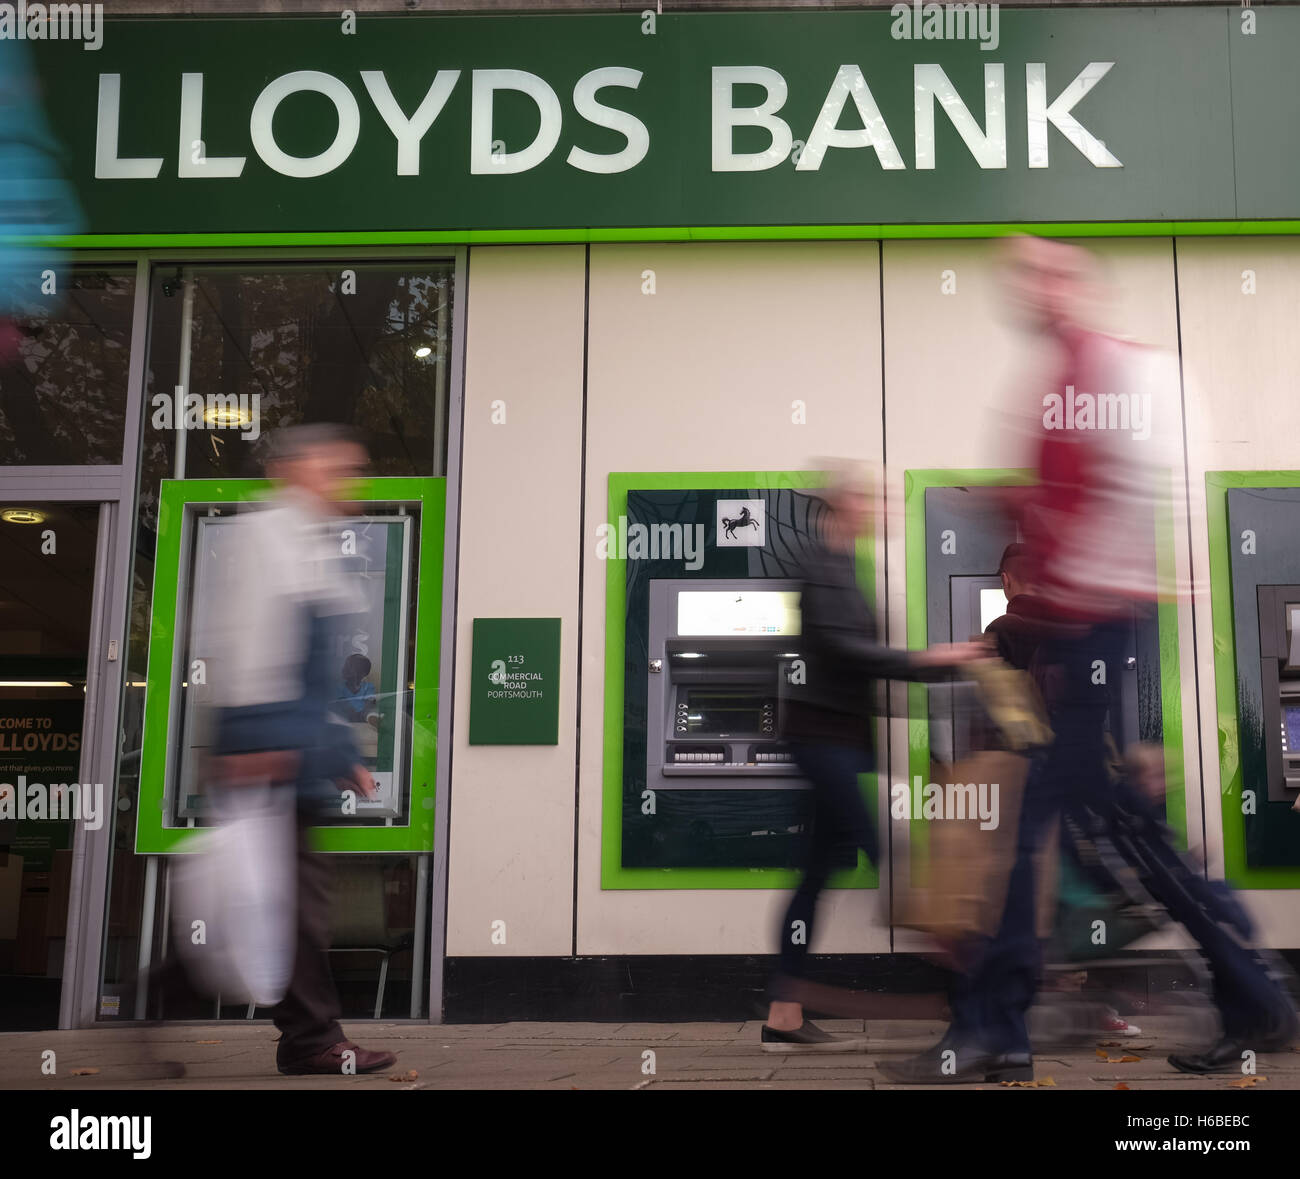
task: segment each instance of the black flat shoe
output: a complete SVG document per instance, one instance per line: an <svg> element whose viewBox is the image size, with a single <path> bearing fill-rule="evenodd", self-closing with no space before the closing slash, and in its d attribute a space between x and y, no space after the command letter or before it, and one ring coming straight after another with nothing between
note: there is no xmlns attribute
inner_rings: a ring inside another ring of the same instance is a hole
<svg viewBox="0 0 1300 1179"><path fill-rule="evenodd" d="M1251 1047L1242 1040L1234 1038L1224 1038L1202 1053L1170 1054L1166 1060L1178 1071L1193 1074L1203 1074L1239 1071L1243 1062L1243 1054Z"/></svg>
<svg viewBox="0 0 1300 1179"><path fill-rule="evenodd" d="M948 1084L999 1083L1005 1081L1030 1082L1034 1078L1032 1058L1029 1053L986 1053L969 1046L965 1047L942 1041L933 1048L917 1056L897 1061L880 1061L878 1067L883 1076L891 1082L905 1084Z"/></svg>
<svg viewBox="0 0 1300 1179"><path fill-rule="evenodd" d="M765 1024L761 1031L760 1044L763 1051L772 1053L857 1052L866 1051L867 1046L865 1038L839 1038L827 1032L808 1020L804 1020L800 1027L792 1031L775 1029Z"/></svg>
<svg viewBox="0 0 1300 1179"><path fill-rule="evenodd" d="M1256 1051L1265 1052L1284 1051L1290 1047L1300 1031L1300 1023L1294 1010L1288 1005L1278 1011L1262 1031L1251 1039L1258 1042L1253 1045Z"/></svg>

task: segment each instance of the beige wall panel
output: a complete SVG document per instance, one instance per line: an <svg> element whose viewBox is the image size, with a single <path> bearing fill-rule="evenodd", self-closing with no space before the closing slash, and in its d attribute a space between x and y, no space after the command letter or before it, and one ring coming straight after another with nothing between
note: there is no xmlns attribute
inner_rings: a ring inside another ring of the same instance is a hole
<svg viewBox="0 0 1300 1179"><path fill-rule="evenodd" d="M1300 333L1296 327L1300 302L1300 239L1285 236L1225 239L1178 239L1177 253L1188 425L1190 482L1194 509L1193 543L1201 697L1200 710L1208 804L1205 814L1206 840L1213 875L1223 874L1220 782L1207 531L1203 507L1206 470L1300 470ZM1300 946L1300 928L1291 893L1252 889L1244 895L1265 936L1276 945Z"/></svg>
<svg viewBox="0 0 1300 1179"><path fill-rule="evenodd" d="M816 455L880 458L879 280L876 243L749 243L745 244L594 246L591 261L586 534L578 916L579 954L773 953L777 924L788 893L768 890L603 891L600 886L600 832L603 780L605 569L595 558L595 529L607 515L608 475L613 471L806 469ZM876 892L827 892L813 952L881 952L889 947ZM806 402L807 425L792 424L792 401ZM642 294L645 271L654 271L655 294Z"/></svg>
<svg viewBox="0 0 1300 1179"><path fill-rule="evenodd" d="M476 247L470 251L467 315L464 441L449 869L448 955L567 955L572 949L573 838L575 785L577 641L585 252L581 246ZM562 624L558 746L470 746L468 742L473 618L478 617L560 617ZM506 424L492 424L492 402L505 402ZM492 945L492 924L505 921L505 945Z"/></svg>

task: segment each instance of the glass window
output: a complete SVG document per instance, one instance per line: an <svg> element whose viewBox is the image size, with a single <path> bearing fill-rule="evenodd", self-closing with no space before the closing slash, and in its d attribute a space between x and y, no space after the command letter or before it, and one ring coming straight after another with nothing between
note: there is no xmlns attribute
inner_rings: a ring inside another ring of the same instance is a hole
<svg viewBox="0 0 1300 1179"><path fill-rule="evenodd" d="M146 448L155 465L160 458L173 478L259 475L269 436L276 428L314 421L350 424L371 455L373 476L437 475L444 473L453 263L442 261L412 265L171 267L159 270L154 278L145 430Z"/></svg>
<svg viewBox="0 0 1300 1179"><path fill-rule="evenodd" d="M16 319L0 322L0 463L30 465L119 464L122 460L136 270L78 266L50 274L51 294L29 299Z"/></svg>
<svg viewBox="0 0 1300 1179"><path fill-rule="evenodd" d="M152 277L136 542L114 844L101 1016L129 1018L146 1008L139 996L130 999L142 938L150 940L155 964L166 946L167 872L152 885L134 848L162 480L261 477L271 437L278 428L329 421L349 426L370 455L368 474L377 477L445 475L454 264L449 258L416 262L160 266ZM336 936L333 963L347 1019L372 1016L378 1003L388 1015L403 1015L411 1008L416 897L427 889L426 857L399 855L333 857L341 889L332 918ZM410 650L378 664L380 674L393 664L393 693L410 687L396 669L411 666ZM154 887L154 929L141 929L148 888ZM386 734L382 720L375 732L377 759L400 730ZM413 642L413 618L393 641L409 648ZM157 989L149 995L149 1012L161 1011ZM167 1018L193 1014L173 1006ZM414 545L421 521L410 520ZM413 614L417 603L413 592L405 607ZM388 520L397 509L371 513Z"/></svg>

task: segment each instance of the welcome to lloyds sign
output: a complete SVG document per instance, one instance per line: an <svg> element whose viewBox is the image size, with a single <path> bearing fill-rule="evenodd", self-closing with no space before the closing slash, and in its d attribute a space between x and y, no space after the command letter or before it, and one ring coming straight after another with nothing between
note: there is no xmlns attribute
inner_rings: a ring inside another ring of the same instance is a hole
<svg viewBox="0 0 1300 1179"><path fill-rule="evenodd" d="M461 18L388 16L352 19L110 20L94 55L51 44L37 51L52 109L93 233L372 231L1050 221L1283 219L1300 216L1300 89L1289 84L1300 41L1300 9L1261 8L1246 32L1238 8L1005 10L954 35L920 5L862 13L692 14L648 20L641 14Z"/></svg>

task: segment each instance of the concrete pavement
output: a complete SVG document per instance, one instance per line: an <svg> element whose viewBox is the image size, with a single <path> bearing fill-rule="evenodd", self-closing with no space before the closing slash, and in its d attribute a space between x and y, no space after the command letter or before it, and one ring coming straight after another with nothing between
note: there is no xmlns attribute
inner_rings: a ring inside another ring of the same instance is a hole
<svg viewBox="0 0 1300 1179"><path fill-rule="evenodd" d="M359 1088L391 1092L457 1089L627 1089L632 1090L894 1088L877 1069L879 1059L917 1051L934 1043L944 1026L939 1022L914 1020L818 1020L836 1034L866 1038L869 1051L826 1055L773 1055L759 1051L759 1022L653 1024L521 1023L434 1026L422 1023L361 1023L345 1026L349 1036L366 1047L388 1049L398 1054L398 1066L383 1075L282 1078L274 1069L275 1029L267 1022L226 1021L147 1027L107 1027L68 1032L9 1033L0 1037L0 1089L100 1091L123 1089L286 1089ZM1142 1018L1143 1036L1122 1041L1099 1034L1098 1042L1045 1051L1036 1056L1036 1086L1047 1091L1089 1089L1226 1090L1242 1086L1243 1074L1196 1077L1178 1074L1164 1061L1168 1052L1187 1047L1188 1022L1173 1017L1149 1015ZM1300 1047L1258 1058L1253 1088L1300 1089ZM186 1075L169 1078L165 1062L183 1062Z"/></svg>

